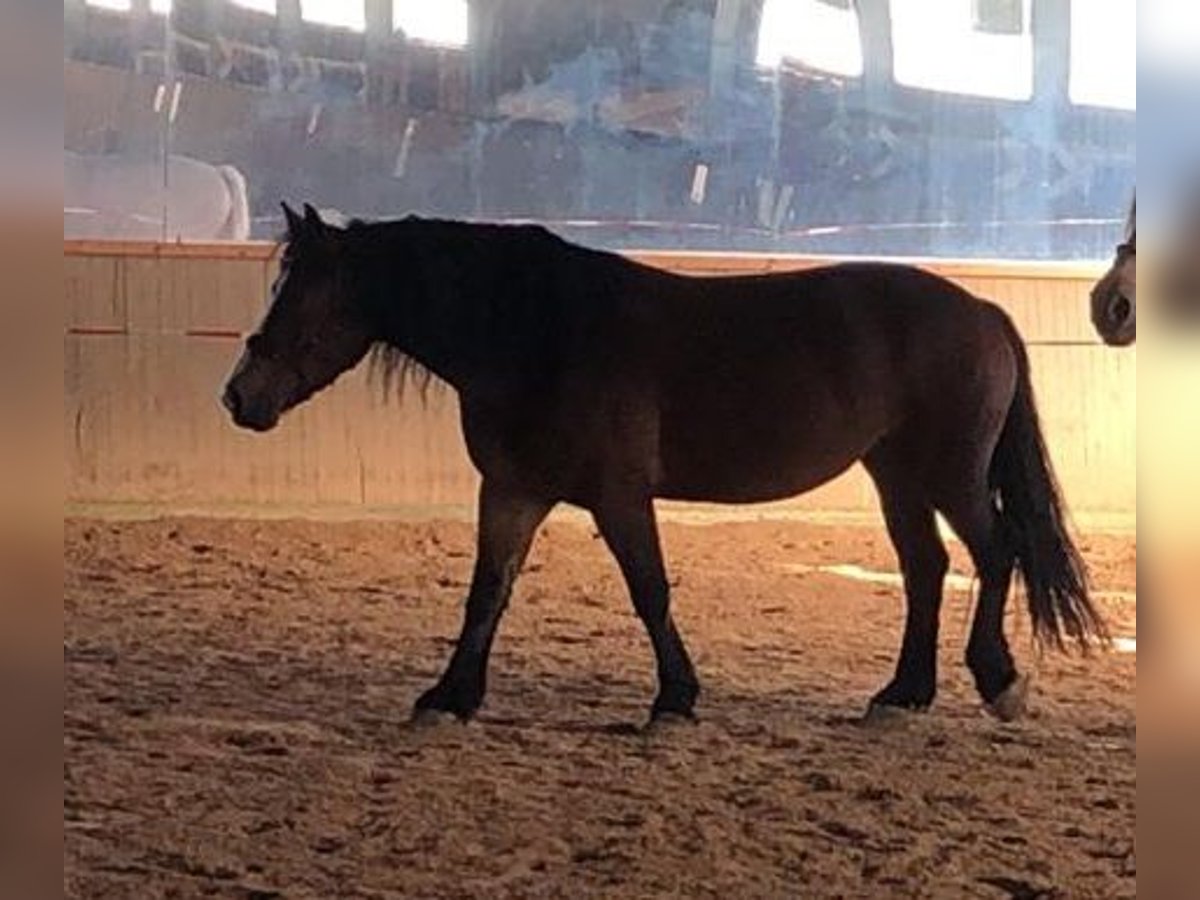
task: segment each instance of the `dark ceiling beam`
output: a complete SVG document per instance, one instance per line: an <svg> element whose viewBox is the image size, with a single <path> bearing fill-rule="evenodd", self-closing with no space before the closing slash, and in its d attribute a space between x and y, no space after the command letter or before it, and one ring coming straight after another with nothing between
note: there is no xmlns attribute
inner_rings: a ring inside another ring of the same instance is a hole
<svg viewBox="0 0 1200 900"><path fill-rule="evenodd" d="M301 35L303 24L300 0L277 0L277 13L279 50L286 53L294 51L302 44Z"/></svg>
<svg viewBox="0 0 1200 900"><path fill-rule="evenodd" d="M498 70L497 57L500 48L501 16L501 0L468 0L468 43L467 48L469 72L469 108L478 113L486 111L497 93L495 85Z"/></svg>
<svg viewBox="0 0 1200 900"><path fill-rule="evenodd" d="M716 0L711 41L709 91L715 100L734 88L739 68L747 64L753 64L758 27L761 17L764 0Z"/></svg>
<svg viewBox="0 0 1200 900"><path fill-rule="evenodd" d="M891 92L894 79L894 54L890 0L859 0L858 4L863 57L863 86L869 102L873 99L886 97Z"/></svg>
<svg viewBox="0 0 1200 900"><path fill-rule="evenodd" d="M369 45L385 44L391 38L394 28L393 4L392 0L365 0L365 17L367 40Z"/></svg>
<svg viewBox="0 0 1200 900"><path fill-rule="evenodd" d="M1069 107L1070 38L1070 0L1033 0L1031 22L1033 41L1034 75L1034 101L1055 108Z"/></svg>

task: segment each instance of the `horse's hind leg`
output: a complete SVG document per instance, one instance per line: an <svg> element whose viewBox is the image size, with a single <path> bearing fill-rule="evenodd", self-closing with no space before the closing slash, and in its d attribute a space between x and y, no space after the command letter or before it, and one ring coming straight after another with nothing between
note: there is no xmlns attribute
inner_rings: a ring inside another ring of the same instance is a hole
<svg viewBox="0 0 1200 900"><path fill-rule="evenodd" d="M652 719L674 714L691 719L699 687L692 663L671 616L669 605L669 585L665 571L652 503L648 498L636 497L605 503L593 510L593 515L604 540L616 559L628 586L635 609L647 629L656 657L659 691L652 708Z"/></svg>
<svg viewBox="0 0 1200 900"><path fill-rule="evenodd" d="M553 504L549 502L504 489L485 480L480 490L477 555L461 633L449 664L437 684L422 695L415 704L418 713L426 710L448 712L464 720L470 718L482 703L486 687L486 670L491 647L501 616L507 604L515 578L526 556L534 534Z"/></svg>
<svg viewBox="0 0 1200 900"><path fill-rule="evenodd" d="M1019 676L1004 634L1004 615L1015 563L1015 554L1008 538L1004 522L990 495L985 474L964 483L966 490L955 491L953 498L938 505L940 509L968 549L979 577L979 593L966 653L966 660L979 693L990 711L1004 720L1016 718L1023 712L1025 683Z"/></svg>
<svg viewBox="0 0 1200 900"><path fill-rule="evenodd" d="M894 678L871 699L871 708L892 707L910 709L926 709L932 702L936 692L936 666L939 620L948 556L937 530L934 510L911 470L894 451L882 448L867 457L865 464L878 489L889 535L897 552L904 580L907 610L903 639Z"/></svg>

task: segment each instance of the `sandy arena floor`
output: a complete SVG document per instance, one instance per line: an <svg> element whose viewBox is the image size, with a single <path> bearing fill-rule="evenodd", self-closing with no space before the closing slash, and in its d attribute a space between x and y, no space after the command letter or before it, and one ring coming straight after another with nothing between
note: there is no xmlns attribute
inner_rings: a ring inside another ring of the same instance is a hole
<svg viewBox="0 0 1200 900"><path fill-rule="evenodd" d="M891 674L903 614L898 587L820 569L849 563L873 572L895 571L891 548L881 530L788 522L663 526L677 616L702 678L701 723L646 733L641 727L653 692L653 658L611 558L585 525L557 521L543 529L492 655L489 702L473 725L407 726L410 705L447 659L472 561L473 532L468 524L259 522L188 519L125 523L73 520L65 525L65 891L72 897L399 897L776 896L1135 897L1135 655L1033 658L1024 612L1009 623L1015 651L1036 674L1029 718L1011 726L984 716L961 661L967 625L967 594L951 591L943 618L941 693L932 712L884 727L857 722L866 700ZM1083 542L1115 634L1134 635L1135 540L1099 535Z"/></svg>

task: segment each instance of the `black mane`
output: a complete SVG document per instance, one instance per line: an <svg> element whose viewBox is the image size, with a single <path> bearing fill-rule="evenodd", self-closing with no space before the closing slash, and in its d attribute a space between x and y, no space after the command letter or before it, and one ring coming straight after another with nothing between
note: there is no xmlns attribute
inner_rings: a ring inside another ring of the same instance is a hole
<svg viewBox="0 0 1200 900"><path fill-rule="evenodd" d="M394 346L382 341L372 347L368 363L368 384L379 384L381 396L385 401L394 394L398 402L403 403L406 386L410 384L416 388L423 407L427 405L431 386L440 392L447 387L446 383L435 376L433 372L413 358Z"/></svg>
<svg viewBox="0 0 1200 900"><path fill-rule="evenodd" d="M431 308L452 324L437 340L452 341L454 354L495 355L498 351L529 369L539 361L547 365L561 354L561 343L604 293L593 290L598 282L579 284L581 271L590 268L597 273L635 265L619 255L571 244L539 224L473 223L408 216L404 219L381 221L350 220L342 231L349 277L356 281L356 294L365 298L373 317L403 335L405 317L419 317L422 311L404 308L406 299ZM393 393L402 401L407 385L415 386L423 403L427 402L430 387L443 387L445 382L401 345L384 337L372 349L369 362L370 381L379 383L385 398Z"/></svg>

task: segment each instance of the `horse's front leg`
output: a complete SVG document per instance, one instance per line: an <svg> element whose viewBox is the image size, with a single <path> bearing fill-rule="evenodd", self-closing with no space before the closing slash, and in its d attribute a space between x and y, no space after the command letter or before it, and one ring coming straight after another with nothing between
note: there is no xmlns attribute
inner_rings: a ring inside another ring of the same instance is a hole
<svg viewBox="0 0 1200 900"><path fill-rule="evenodd" d="M698 681L688 654L671 616L669 605L669 586L662 557L654 510L650 499L645 497L611 498L593 510L594 518L603 537L617 561L626 580L635 609L647 629L656 658L659 690L651 711L652 720L669 714L692 719L694 703L699 693Z"/></svg>
<svg viewBox="0 0 1200 900"><path fill-rule="evenodd" d="M469 719L481 705L485 692L488 657L499 621L506 606L516 577L527 554L534 534L552 507L552 502L494 484L485 479L480 492L477 555L461 633L449 664L437 684L422 695L416 703L416 712L439 711L452 713L463 721Z"/></svg>

